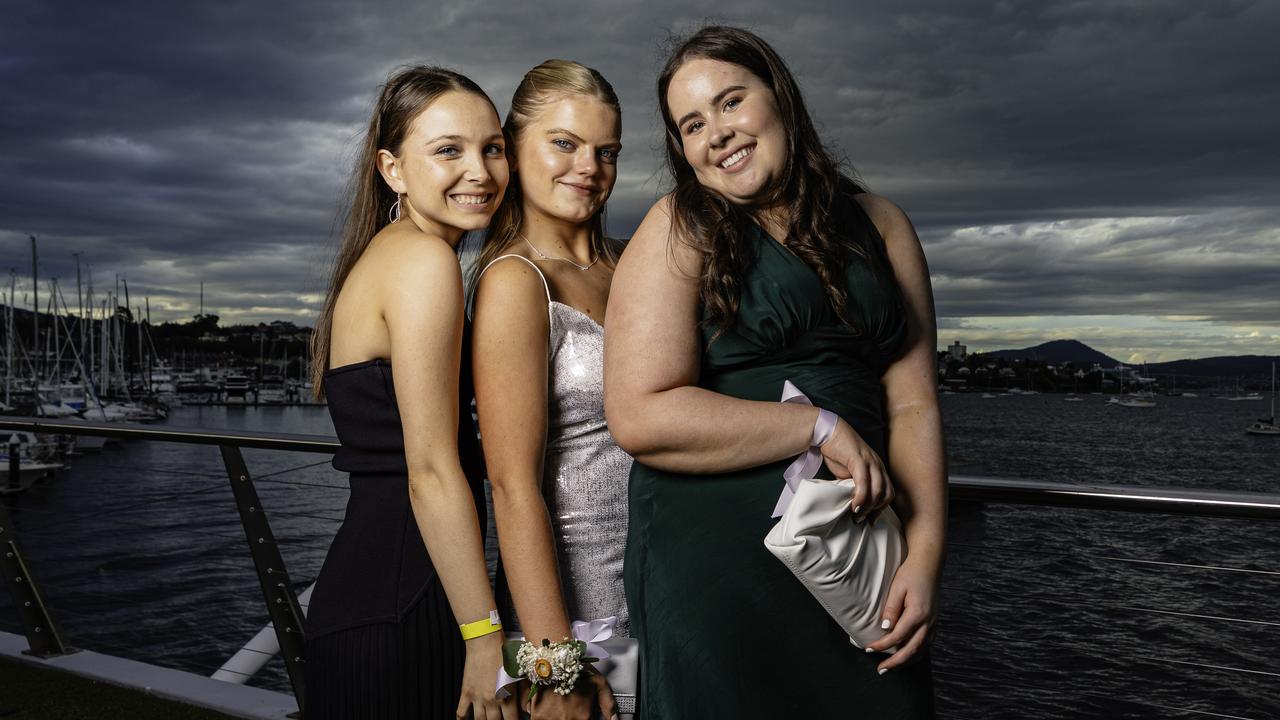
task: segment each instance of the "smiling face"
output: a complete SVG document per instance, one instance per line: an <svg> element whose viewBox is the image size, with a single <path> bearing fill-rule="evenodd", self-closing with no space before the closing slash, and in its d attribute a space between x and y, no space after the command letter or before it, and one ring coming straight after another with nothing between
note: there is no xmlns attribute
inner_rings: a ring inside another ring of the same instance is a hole
<svg viewBox="0 0 1280 720"><path fill-rule="evenodd" d="M695 56L683 64L672 77L666 96L670 119L677 129L683 154L701 185L740 205L753 204L769 192L785 167L788 143L773 91L756 75L739 65Z"/></svg>
<svg viewBox="0 0 1280 720"><path fill-rule="evenodd" d="M538 215L572 223L586 223L605 204L615 184L621 131L619 115L615 108L594 97L581 94L570 94L550 102L522 128L516 140L515 164L526 216Z"/></svg>
<svg viewBox="0 0 1280 720"><path fill-rule="evenodd" d="M464 91L449 91L436 98L416 117L396 155L385 149L378 152L379 170L390 188L401 196L402 211L425 231L437 233L454 243L463 231L480 229L486 226L502 198L510 175L497 113L486 98Z"/></svg>

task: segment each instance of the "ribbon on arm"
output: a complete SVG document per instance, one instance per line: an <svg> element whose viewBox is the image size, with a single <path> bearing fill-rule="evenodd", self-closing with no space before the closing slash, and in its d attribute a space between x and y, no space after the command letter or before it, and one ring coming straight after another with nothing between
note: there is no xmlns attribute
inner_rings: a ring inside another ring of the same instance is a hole
<svg viewBox="0 0 1280 720"><path fill-rule="evenodd" d="M574 639L584 641L587 645L587 655L602 661L611 655L602 646L598 644L612 637L617 619L616 615L605 618L588 621L572 621L571 626L571 634ZM497 677L497 684L495 696L500 699L505 699L509 693L506 686L519 682L521 678L509 676L504 667L499 667ZM524 639L523 634L509 634L508 640Z"/></svg>
<svg viewBox="0 0 1280 720"><path fill-rule="evenodd" d="M810 446L807 450L796 457L783 474L785 484L771 517L780 518L785 512L795 494L801 480L815 477L823 462L823 457L820 447L831 437L838 422L838 415L825 409L819 409L819 416L815 423ZM789 380L785 380L780 402L812 406L812 401Z"/></svg>

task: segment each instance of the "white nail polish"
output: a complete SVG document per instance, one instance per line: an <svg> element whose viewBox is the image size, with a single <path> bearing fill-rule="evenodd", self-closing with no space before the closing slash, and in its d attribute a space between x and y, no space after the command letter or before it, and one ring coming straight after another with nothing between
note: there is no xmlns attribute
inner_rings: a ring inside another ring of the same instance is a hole
<svg viewBox="0 0 1280 720"><path fill-rule="evenodd" d="M879 675L882 675L886 673L887 671L887 669L882 668L877 671Z"/></svg>
<svg viewBox="0 0 1280 720"><path fill-rule="evenodd" d="M864 648L866 653L871 653L875 651L872 648L868 647L867 647L865 648Z"/></svg>
<svg viewBox="0 0 1280 720"><path fill-rule="evenodd" d="M889 630L892 624L890 620L886 618L882 621L881 625L881 629L885 630Z"/></svg>
<svg viewBox="0 0 1280 720"><path fill-rule="evenodd" d="M860 509L860 506L854 506L852 510L853 513L857 513Z"/></svg>

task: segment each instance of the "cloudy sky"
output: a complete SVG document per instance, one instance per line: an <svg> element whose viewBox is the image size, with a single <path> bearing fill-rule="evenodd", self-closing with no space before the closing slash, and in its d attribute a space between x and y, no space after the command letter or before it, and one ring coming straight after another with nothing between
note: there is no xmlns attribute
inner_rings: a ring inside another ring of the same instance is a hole
<svg viewBox="0 0 1280 720"><path fill-rule="evenodd" d="M667 37L711 20L743 25L767 37L790 63L828 143L878 192L899 203L916 222L932 268L942 345L958 339L973 349L1021 347L1056 338L1076 338L1121 359L1151 361L1225 354L1280 354L1280 66L1271 47L1280 31L1280 3L1224 0L1104 0L1040 1L904 0L874 3L743 0L734 3L648 2L302 2L108 3L8 0L0 30L0 257L19 274L17 300L29 296L30 233L40 237L40 273L73 288L77 252L99 291L125 276L134 305L147 296L154 320L181 319L196 313L201 280L207 309L229 323L287 318L307 325L317 310L325 269L335 246L334 224L359 132L380 82L398 65L422 62L451 65L483 85L503 113L521 73L550 56L575 59L597 68L615 84L624 106L624 148L619 180L610 205L610 230L625 238L666 185L659 163L659 127L652 88Z"/></svg>

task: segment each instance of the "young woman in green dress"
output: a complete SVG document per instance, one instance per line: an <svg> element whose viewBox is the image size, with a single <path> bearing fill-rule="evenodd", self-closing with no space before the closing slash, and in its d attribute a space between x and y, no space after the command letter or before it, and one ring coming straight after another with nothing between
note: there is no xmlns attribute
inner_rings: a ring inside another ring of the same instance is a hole
<svg viewBox="0 0 1280 720"><path fill-rule="evenodd" d="M617 443L636 458L631 475L625 580L634 636L641 640L641 716L647 720L699 717L766 718L795 717L919 718L934 716L932 682L925 651L936 615L936 597L945 544L945 457L935 375L936 333L928 271L919 240L903 211L844 176L820 143L795 81L776 51L752 32L709 26L686 40L669 59L657 83L675 189L650 210L617 267L606 324L605 412ZM798 580L763 545L789 460L810 448L820 407L841 417L822 449L825 477L853 478L852 511L863 519L892 503L904 526L908 554L892 582L883 617L886 634L864 650L856 647ZM788 379L807 395L815 407L778 402Z"/></svg>

